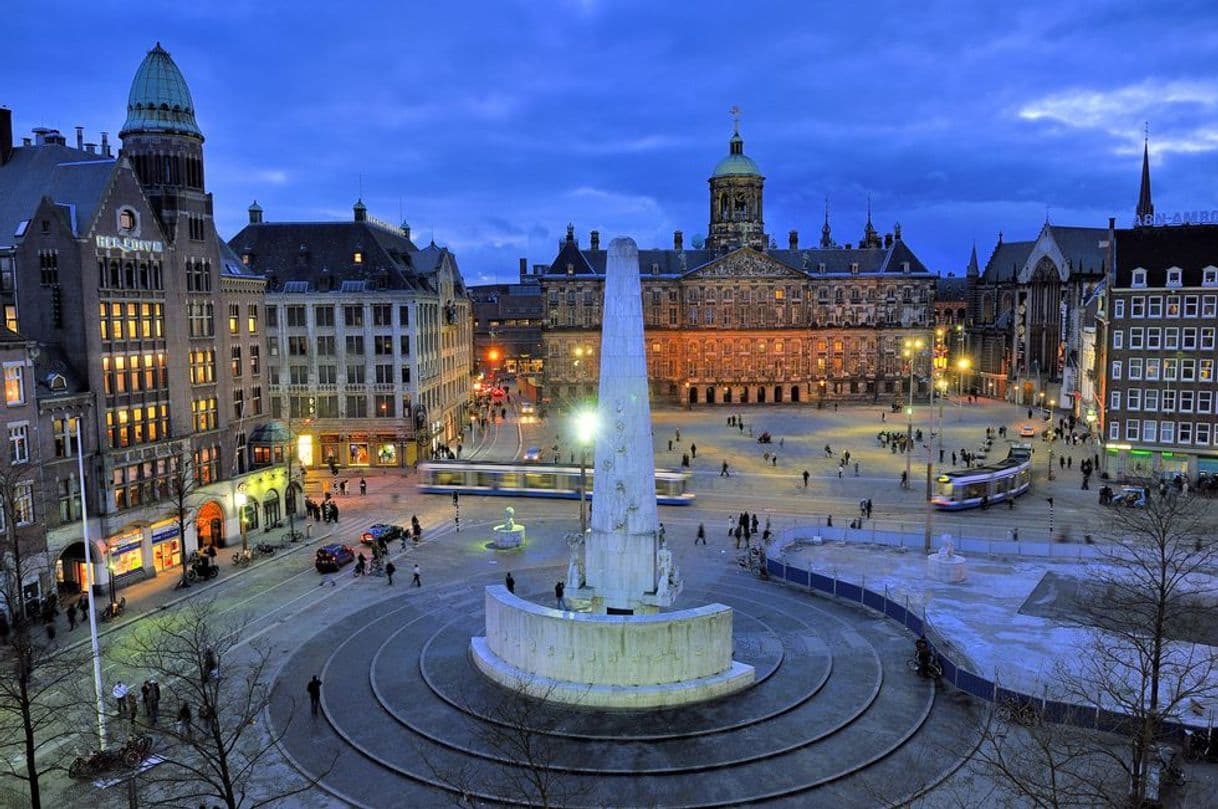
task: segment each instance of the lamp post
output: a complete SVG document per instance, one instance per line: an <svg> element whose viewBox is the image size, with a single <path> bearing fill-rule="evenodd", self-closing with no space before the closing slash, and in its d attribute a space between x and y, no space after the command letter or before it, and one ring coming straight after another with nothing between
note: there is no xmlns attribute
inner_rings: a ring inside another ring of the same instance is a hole
<svg viewBox="0 0 1218 809"><path fill-rule="evenodd" d="M907 434L905 484L908 489L910 479L913 441L913 412L914 390L914 363L918 354L925 346L925 341L920 338L913 339L905 338L904 343L903 355L907 360L909 369L907 419Z"/></svg>
<svg viewBox="0 0 1218 809"><path fill-rule="evenodd" d="M596 411L591 409L583 409L577 413L575 421L576 439L580 446L580 537L586 536L588 528L588 520L586 504L586 481L587 451L588 447L594 440L598 425L598 419Z"/></svg>
<svg viewBox="0 0 1218 809"><path fill-rule="evenodd" d="M959 372L958 379L958 396L963 397L964 380L965 376L971 367L971 360L967 357L962 357L957 362L957 367Z"/></svg>

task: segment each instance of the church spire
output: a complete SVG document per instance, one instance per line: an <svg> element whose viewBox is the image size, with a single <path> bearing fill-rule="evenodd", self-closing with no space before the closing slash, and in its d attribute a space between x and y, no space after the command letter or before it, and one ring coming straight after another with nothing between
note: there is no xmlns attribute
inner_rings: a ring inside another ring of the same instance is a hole
<svg viewBox="0 0 1218 809"><path fill-rule="evenodd" d="M867 219L863 238L859 245L860 248L873 248L881 246L881 241L872 221L871 204L871 199L869 194L867 200Z"/></svg>
<svg viewBox="0 0 1218 809"><path fill-rule="evenodd" d="M1149 224L1153 223L1154 208L1151 195L1148 143L1148 123L1144 143L1144 149L1140 191L1136 212L1138 224ZM1149 216L1150 222L1146 221Z"/></svg>
<svg viewBox="0 0 1218 809"><path fill-rule="evenodd" d="M824 216L824 223L822 227L822 237L820 243L821 249L827 249L833 247L833 242L831 236L831 230L829 218L829 200L827 195L825 199Z"/></svg>
<svg viewBox="0 0 1218 809"><path fill-rule="evenodd" d="M966 276L976 277L980 275L979 265L976 248L976 243L974 240L972 247L970 258L966 271Z"/></svg>

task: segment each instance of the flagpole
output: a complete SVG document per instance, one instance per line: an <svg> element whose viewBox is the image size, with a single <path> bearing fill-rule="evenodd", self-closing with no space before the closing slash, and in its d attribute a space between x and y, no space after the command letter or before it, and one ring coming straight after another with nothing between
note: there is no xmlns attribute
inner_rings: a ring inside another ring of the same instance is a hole
<svg viewBox="0 0 1218 809"><path fill-rule="evenodd" d="M86 574L86 585L88 592L88 608L99 740L98 750L106 749L106 721L104 704L102 672L97 625L96 600L92 585L94 573L91 544L89 537L86 497L86 482L84 468L84 456L81 432L82 416L76 418L76 435L81 511L82 536L85 550Z"/></svg>

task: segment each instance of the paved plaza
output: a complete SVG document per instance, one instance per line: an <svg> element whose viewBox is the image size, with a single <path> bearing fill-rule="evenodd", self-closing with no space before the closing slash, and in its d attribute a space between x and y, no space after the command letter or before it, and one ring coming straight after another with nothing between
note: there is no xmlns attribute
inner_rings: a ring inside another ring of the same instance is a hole
<svg viewBox="0 0 1218 809"><path fill-rule="evenodd" d="M677 468L683 453L691 453L694 505L662 508L659 515L687 585L678 607L718 601L734 608L738 659L758 667L758 685L736 696L687 710L640 714L528 709L477 675L467 659L468 638L482 631L483 588L513 572L517 594L551 607L554 582L564 575L567 551L563 537L577 522L577 505L570 501L461 496L459 533L450 497L417 494L411 474L368 474L368 496L344 497L341 524L312 524L313 536L298 548L238 572L226 566L220 581L182 593L160 579L128 589L132 617L107 629L114 644L130 626L183 598L214 597L223 610L249 617L248 636L231 654L238 664L254 644L269 644L277 665L267 729L286 731L275 763L264 768L268 786L299 783L302 775L321 778L320 786L291 800L293 807L382 806L388 800L422 806L451 806L460 790L483 796L481 805L507 805L519 796L532 768L520 765L521 753L504 753L505 712L526 717L534 731L513 739L550 764L557 805L581 806L880 805L911 800L944 779L950 784L975 743L978 707L951 690L933 688L906 668L914 640L897 626L864 611L757 578L739 565L727 518L748 509L779 532L855 517L860 498L874 501L873 523L922 533L925 491L898 485L905 460L878 445L876 432L905 428L875 407L755 407L707 411L655 410L656 466ZM991 558L972 560L965 586L927 585L919 555L866 546L796 548L789 559L904 593L922 607L944 641L979 665L999 665L1007 650L1035 649L1009 677L1042 677L1044 657L1065 641L1050 618L1018 614L1047 569L1069 574L1069 565ZM1046 480L1047 445L1037 439L1035 488L1015 508L936 516L936 535L951 528L1001 539L1016 518L1030 539L1047 519L1046 491L1057 499L1058 518L1083 524L1103 512L1068 472ZM350 567L326 580L311 569L312 552L322 540L351 542L372 521L406 522L417 513L425 526L422 544L393 550L399 580L352 577ZM513 410L505 420L465 438L463 457L511 459L532 445L574 453L564 418L520 424ZM988 426L1018 426L1027 415L1004 404L945 407L944 448L976 447ZM530 537L522 550L498 552L486 546L509 503ZM324 680L322 716L310 718L303 686L314 673ZM406 571L419 562L424 586L411 589ZM850 474L837 475L838 453L851 450ZM743 415L745 430L726 427L728 415ZM708 545L693 545L699 524L706 527ZM761 431L772 432L774 444L756 443ZM917 805L937 806L935 790ZM726 459L731 477L719 476ZM777 451L777 465L762 456Z"/></svg>

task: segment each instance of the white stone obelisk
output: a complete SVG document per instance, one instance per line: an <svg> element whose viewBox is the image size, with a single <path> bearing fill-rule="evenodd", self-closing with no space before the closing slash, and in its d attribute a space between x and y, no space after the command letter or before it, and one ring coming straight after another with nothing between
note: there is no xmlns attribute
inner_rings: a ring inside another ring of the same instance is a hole
<svg viewBox="0 0 1218 809"><path fill-rule="evenodd" d="M670 553L660 543L642 309L638 248L631 238L615 238L609 246L604 291L593 502L590 531L584 542L585 586L578 595L591 598L595 612L651 612L674 603L682 587Z"/></svg>

